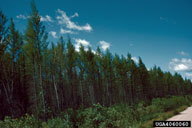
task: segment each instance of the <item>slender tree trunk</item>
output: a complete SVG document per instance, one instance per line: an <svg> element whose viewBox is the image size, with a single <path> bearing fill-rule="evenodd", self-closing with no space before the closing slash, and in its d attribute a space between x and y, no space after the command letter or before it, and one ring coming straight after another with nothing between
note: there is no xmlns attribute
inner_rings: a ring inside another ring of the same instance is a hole
<svg viewBox="0 0 192 128"><path fill-rule="evenodd" d="M55 90L56 97L58 110L60 110L60 104L58 95L57 84L56 85L55 75L53 75L54 88Z"/></svg>
<svg viewBox="0 0 192 128"><path fill-rule="evenodd" d="M80 87L81 99L81 104L83 107L84 101L83 94L83 90L82 81L80 79Z"/></svg>
<svg viewBox="0 0 192 128"><path fill-rule="evenodd" d="M5 86L4 82L2 82L3 87L6 95L6 99L8 103L9 105L10 103L10 99L9 98L8 91Z"/></svg>
<svg viewBox="0 0 192 128"><path fill-rule="evenodd" d="M135 103L134 102L133 91L133 84L132 81L130 87L132 88L130 89L131 93L131 104Z"/></svg>
<svg viewBox="0 0 192 128"><path fill-rule="evenodd" d="M38 113L38 106L37 93L36 80L36 68L34 58L33 60L33 80L34 92L35 100L35 104L36 114L38 114L37 111ZM36 116L37 116L38 115L36 115Z"/></svg>
<svg viewBox="0 0 192 128"><path fill-rule="evenodd" d="M39 73L40 77L39 75L40 79L40 85L42 93L41 95L42 97L43 106L44 116L44 120L46 117L45 118L46 109L44 96L44 92L42 80L42 67L40 63L39 67L39 71L40 75Z"/></svg>

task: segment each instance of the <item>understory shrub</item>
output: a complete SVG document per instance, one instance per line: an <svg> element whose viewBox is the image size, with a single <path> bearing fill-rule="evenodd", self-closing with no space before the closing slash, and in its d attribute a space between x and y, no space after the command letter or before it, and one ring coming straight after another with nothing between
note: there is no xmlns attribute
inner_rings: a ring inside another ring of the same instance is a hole
<svg viewBox="0 0 192 128"><path fill-rule="evenodd" d="M130 106L130 105L123 104L113 105L109 107L105 107L99 104L95 104L88 108L82 108L77 110L69 109L57 115L57 117L48 119L47 122L40 120L36 119L33 115L29 115L27 114L24 116L20 118L16 119L12 119L9 117L5 117L4 121L0 121L0 128L74 128L72 127L81 128L131 128L129 127L135 128L140 127L145 122L156 118L161 114L168 111L173 110L174 110L174 114L178 114L179 113L176 109L184 105L188 105L188 106L192 104L192 100L191 96L172 96L174 97L166 98L157 98L152 100L151 105L146 106L145 102L141 102Z"/></svg>

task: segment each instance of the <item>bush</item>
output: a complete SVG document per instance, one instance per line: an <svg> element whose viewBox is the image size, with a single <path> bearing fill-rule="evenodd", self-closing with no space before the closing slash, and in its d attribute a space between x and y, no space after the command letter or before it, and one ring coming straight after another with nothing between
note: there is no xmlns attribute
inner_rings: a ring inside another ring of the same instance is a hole
<svg viewBox="0 0 192 128"><path fill-rule="evenodd" d="M42 125L43 128L72 128L73 126L71 122L67 119L57 118L59 117L52 119L48 120L48 122L47 123L43 122Z"/></svg>
<svg viewBox="0 0 192 128"><path fill-rule="evenodd" d="M99 127L100 123L104 122L106 118L105 118L104 114L107 113L104 111L106 111L104 107L99 104L94 104L93 107L87 108L83 110L78 110L77 118L78 122L77 124L79 128L90 127L90 128Z"/></svg>
<svg viewBox="0 0 192 128"><path fill-rule="evenodd" d="M173 96L173 97L166 99L168 98L164 98L160 99L161 98L153 99L152 101L152 105L159 107L159 109L161 109L165 112L166 112L170 110L176 109L178 107L182 105L190 105L191 101L187 98L180 96Z"/></svg>
<svg viewBox="0 0 192 128"><path fill-rule="evenodd" d="M6 117L5 120L0 122L0 127L3 128L38 128L42 125L41 124L38 120L37 121L33 115L31 116L27 114L19 119L11 119L10 117Z"/></svg>
<svg viewBox="0 0 192 128"><path fill-rule="evenodd" d="M144 122L151 120L155 118L159 118L160 114L162 119L168 118L161 114L163 113L170 110L174 110L173 114L178 114L177 108L184 105L190 105L192 102L192 98L188 96L184 97L180 96L172 96L174 97L166 98L161 98L153 99L151 103L151 105L147 106L146 107L144 102L140 102L139 104L135 104L131 106L129 106L125 104L114 105L109 107L105 107L99 104L95 104L91 107L83 109L73 110L74 109L69 109L65 111L60 113L56 118L50 119L46 122L41 121L36 119L33 115L29 115L27 114L24 116L18 119L11 119L10 117L6 117L4 121L0 121L0 128L71 128L75 127L80 128L122 128L120 127L127 128L132 127L137 128L141 127Z"/></svg>

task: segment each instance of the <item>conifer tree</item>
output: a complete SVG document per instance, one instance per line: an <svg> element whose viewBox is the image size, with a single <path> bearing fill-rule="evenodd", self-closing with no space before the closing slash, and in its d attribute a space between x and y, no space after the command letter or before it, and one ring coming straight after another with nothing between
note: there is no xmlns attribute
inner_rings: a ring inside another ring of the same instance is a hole
<svg viewBox="0 0 192 128"><path fill-rule="evenodd" d="M34 90L36 109L38 109L38 108L43 111L44 115L44 119L46 116L45 117L46 112L46 108L45 95L43 81L43 76L42 78L43 72L42 68L43 64L43 55L45 50L46 50L48 44L47 40L46 42L48 36L46 32L45 31L45 27L40 20L40 18L41 18L37 9L36 8L34 1L32 1L31 4L31 8L32 12L28 19L28 27L26 33L26 38L28 42L31 49L32 49L31 53L33 66L33 74ZM40 103L40 106L37 105ZM40 99L39 101L38 103L38 99Z"/></svg>

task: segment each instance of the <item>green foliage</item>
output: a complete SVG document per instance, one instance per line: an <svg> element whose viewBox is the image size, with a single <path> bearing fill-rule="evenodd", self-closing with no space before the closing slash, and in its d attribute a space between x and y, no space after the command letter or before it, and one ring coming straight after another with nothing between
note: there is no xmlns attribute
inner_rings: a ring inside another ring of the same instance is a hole
<svg viewBox="0 0 192 128"><path fill-rule="evenodd" d="M131 107L124 105L118 105L112 106L107 108L100 105L100 104L96 104L89 108L83 110L79 110L77 115L78 121L77 125L81 128L87 127L92 128L116 128L121 127L130 126L136 121L134 115L135 117L134 111Z"/></svg>
<svg viewBox="0 0 192 128"><path fill-rule="evenodd" d="M6 117L4 121L0 121L0 127L3 128L42 128L40 127L45 128L72 128L72 124L69 120L69 118L65 117L67 118L61 118L57 117L59 118L50 119L46 122L43 122L36 119L33 115L31 116L27 114L27 115L24 116L18 119L11 119L10 117Z"/></svg>
<svg viewBox="0 0 192 128"><path fill-rule="evenodd" d="M18 119L11 119L10 117L6 117L5 120L0 122L0 127L3 128L38 128L42 125L41 124L34 116L31 116L27 114L26 115Z"/></svg>
<svg viewBox="0 0 192 128"><path fill-rule="evenodd" d="M143 111L142 111L138 113L143 114L140 117L142 122L156 118L159 114L163 113L168 111L175 110L181 106L185 105L190 106L190 105L192 102L188 97L191 97L189 96L185 97L181 96L174 96L170 98L159 98L153 99L151 105L144 108ZM177 111L175 111L175 114L179 112Z"/></svg>
<svg viewBox="0 0 192 128"><path fill-rule="evenodd" d="M47 123L43 122L42 124L42 128L72 128L72 123L68 120L70 119L65 119L57 117L57 118L52 119L48 120L48 122Z"/></svg>
<svg viewBox="0 0 192 128"><path fill-rule="evenodd" d="M180 106L183 105L190 105L191 101L190 103L190 100L184 97L180 96L179 97L173 96L173 97L169 99L165 98L161 98L160 100L160 98L154 99L152 101L152 105L161 107L159 109L164 111L164 112L175 109Z"/></svg>
<svg viewBox="0 0 192 128"><path fill-rule="evenodd" d="M174 110L173 114L178 114L179 111L176 109L184 105L189 105L189 103L192 103L190 96L183 97L179 96L175 97L174 95L174 97L166 98L161 98L153 99L152 104L147 106L145 102L141 102L132 106L129 106L125 104L114 105L109 107L105 107L99 104L95 104L88 108L75 110L71 109L69 109L59 114L57 117L50 119L49 118L47 122L37 120L34 116L32 116L26 115L18 119L11 119L10 117L6 117L4 121L0 121L0 127L7 128L62 128L71 128L73 127L84 128L128 128L132 127L136 128L140 128L144 122L145 122L158 117L160 114L162 119L166 119L167 115L162 115L166 110L167 111Z"/></svg>

